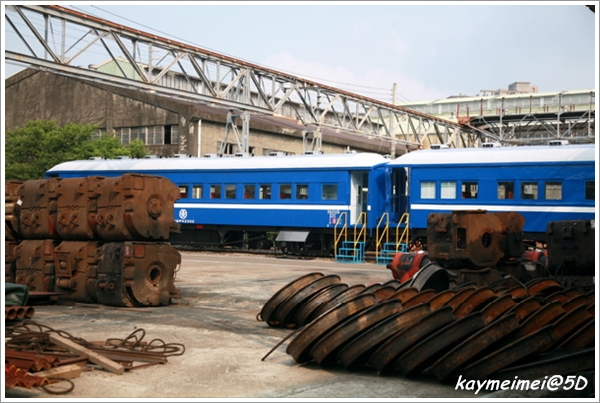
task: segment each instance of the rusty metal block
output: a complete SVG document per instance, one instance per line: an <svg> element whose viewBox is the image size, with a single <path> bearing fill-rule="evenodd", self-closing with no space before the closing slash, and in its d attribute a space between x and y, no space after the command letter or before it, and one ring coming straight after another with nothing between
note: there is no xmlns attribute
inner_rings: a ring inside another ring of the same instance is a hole
<svg viewBox="0 0 600 403"><path fill-rule="evenodd" d="M61 178L49 178L51 179L33 180L26 181L19 188L19 198L21 202L19 220L20 233L23 239L39 239L58 238L56 231L57 194L56 191Z"/></svg>
<svg viewBox="0 0 600 403"><path fill-rule="evenodd" d="M5 252L4 250L5 258L5 283L15 283L16 275L16 261L17 259L15 254L15 250L18 243L17 241L11 241L5 240Z"/></svg>
<svg viewBox="0 0 600 403"><path fill-rule="evenodd" d="M101 247L99 242L93 241L62 241L54 250L55 281L56 289L62 292L61 299L65 299L80 302L96 302L96 289L98 257L98 253Z"/></svg>
<svg viewBox="0 0 600 403"><path fill-rule="evenodd" d="M105 177L86 177L84 178L63 178L57 185L57 216L56 231L59 237L64 240L90 240L99 239L95 231L96 225L95 217L97 210L97 199L99 195L95 191L96 184L103 180Z"/></svg>
<svg viewBox="0 0 600 403"><path fill-rule="evenodd" d="M20 284L27 285L30 291L47 292L53 292L55 289L54 273L55 275L54 258L54 249L58 242L51 240L26 239L22 241L15 247L14 252L16 259L15 283Z"/></svg>
<svg viewBox="0 0 600 403"><path fill-rule="evenodd" d="M22 181L5 181L5 188L5 240L15 241L21 238L19 221L20 215L20 207L22 203L20 200L20 188L24 182Z"/></svg>
<svg viewBox="0 0 600 403"><path fill-rule="evenodd" d="M569 220L565 221L559 221L549 222L546 230L548 255L547 262L548 270L554 274L596 276L595 255L596 246L595 239L594 222L589 220Z"/></svg>

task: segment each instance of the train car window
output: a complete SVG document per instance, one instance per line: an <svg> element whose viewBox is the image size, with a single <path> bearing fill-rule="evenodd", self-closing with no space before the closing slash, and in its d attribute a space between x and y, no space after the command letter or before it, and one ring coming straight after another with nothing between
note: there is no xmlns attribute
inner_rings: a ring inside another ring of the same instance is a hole
<svg viewBox="0 0 600 403"><path fill-rule="evenodd" d="M450 182L441 182L440 197L443 199L456 199L456 182L452 181Z"/></svg>
<svg viewBox="0 0 600 403"><path fill-rule="evenodd" d="M299 199L308 199L308 185L306 184L297 184L296 187L296 198Z"/></svg>
<svg viewBox="0 0 600 403"><path fill-rule="evenodd" d="M338 200L338 185L334 184L323 184L322 187L322 200Z"/></svg>
<svg viewBox="0 0 600 403"><path fill-rule="evenodd" d="M228 199L235 199L236 197L236 185L234 184L226 184L225 187L225 198Z"/></svg>
<svg viewBox="0 0 600 403"><path fill-rule="evenodd" d="M210 187L210 198L213 199L220 199L221 197L221 185L217 184L211 184Z"/></svg>
<svg viewBox="0 0 600 403"><path fill-rule="evenodd" d="M546 182L545 185L545 199L548 200L562 200L562 183L560 182Z"/></svg>
<svg viewBox="0 0 600 403"><path fill-rule="evenodd" d="M192 198L197 199L202 199L203 197L203 186L201 185L193 185L192 194Z"/></svg>
<svg viewBox="0 0 600 403"><path fill-rule="evenodd" d="M461 189L462 195L462 199L476 199L478 196L478 183L476 182L463 182L462 185Z"/></svg>
<svg viewBox="0 0 600 403"><path fill-rule="evenodd" d="M497 197L499 200L503 200L514 199L514 182L500 182L498 183L497 192Z"/></svg>
<svg viewBox="0 0 600 403"><path fill-rule="evenodd" d="M266 199L271 199L271 185L269 184L261 184L259 188L259 199L263 199L268 200Z"/></svg>
<svg viewBox="0 0 600 403"><path fill-rule="evenodd" d="M188 196L188 186L186 185L179 185L180 197L181 198L187 198Z"/></svg>
<svg viewBox="0 0 600 403"><path fill-rule="evenodd" d="M521 183L521 199L533 200L537 200L538 198L538 183L536 182L525 182Z"/></svg>
<svg viewBox="0 0 600 403"><path fill-rule="evenodd" d="M291 199L292 188L291 184L281 184L280 187L280 199Z"/></svg>
<svg viewBox="0 0 600 403"><path fill-rule="evenodd" d="M255 199L255 190L256 186L253 184L245 184L244 187L244 199Z"/></svg>
<svg viewBox="0 0 600 403"><path fill-rule="evenodd" d="M436 197L436 183L434 182L421 182L421 199L435 199Z"/></svg>
<svg viewBox="0 0 600 403"><path fill-rule="evenodd" d="M595 182L591 181L586 181L585 184L585 199L588 200L595 200Z"/></svg>

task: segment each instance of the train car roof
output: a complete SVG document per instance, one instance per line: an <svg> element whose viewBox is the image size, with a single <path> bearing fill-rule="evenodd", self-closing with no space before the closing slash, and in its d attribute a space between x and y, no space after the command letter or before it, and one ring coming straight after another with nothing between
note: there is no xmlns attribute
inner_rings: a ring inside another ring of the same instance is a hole
<svg viewBox="0 0 600 403"><path fill-rule="evenodd" d="M480 164L517 163L527 164L534 163L565 162L595 162L595 144L581 144L579 145L544 146L521 146L509 147L475 148L432 149L409 152L391 161L389 165L393 167L398 166L407 167L414 166L455 164L462 165Z"/></svg>
<svg viewBox="0 0 600 403"><path fill-rule="evenodd" d="M227 157L213 158L206 157L200 158L159 158L137 159L120 159L80 160L65 162L57 165L46 171L47 175L78 171L90 172L99 171L125 171L129 172L162 171L207 170L238 170L302 168L311 169L344 168L368 168L387 163L389 159L379 154L371 153L348 153L346 154L323 154L292 156Z"/></svg>

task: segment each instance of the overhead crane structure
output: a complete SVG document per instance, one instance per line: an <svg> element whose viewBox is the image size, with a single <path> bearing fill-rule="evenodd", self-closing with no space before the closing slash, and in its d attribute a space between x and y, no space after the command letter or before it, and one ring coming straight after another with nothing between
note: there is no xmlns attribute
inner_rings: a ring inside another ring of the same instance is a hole
<svg viewBox="0 0 600 403"><path fill-rule="evenodd" d="M17 64L62 75L133 89L171 98L230 109L226 134L234 129L240 150L248 152L248 121L252 113L293 118L305 126L305 147L311 140L313 149L320 151L322 128L389 141L392 157L399 143L409 149L416 149L432 143L449 144L453 147L472 147L497 138L493 135L443 119L321 84L224 55L121 25L67 8L53 5L5 5L5 58ZM117 73L111 74L99 71L93 67L111 60L115 62ZM235 116L243 119L243 132L240 138L234 124ZM123 61L130 67L124 69Z"/></svg>

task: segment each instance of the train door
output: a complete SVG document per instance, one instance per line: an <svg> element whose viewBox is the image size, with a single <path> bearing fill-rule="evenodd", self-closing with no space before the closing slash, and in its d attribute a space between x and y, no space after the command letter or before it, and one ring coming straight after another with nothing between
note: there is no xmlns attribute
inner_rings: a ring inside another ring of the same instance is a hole
<svg viewBox="0 0 600 403"><path fill-rule="evenodd" d="M402 169L394 169L391 174L392 192L392 221L397 222L401 217L403 213L408 213L408 180L406 171L403 167Z"/></svg>
<svg viewBox="0 0 600 403"><path fill-rule="evenodd" d="M359 218L362 212L367 212L368 178L368 173L364 172L351 172L350 203L350 225L354 225Z"/></svg>

